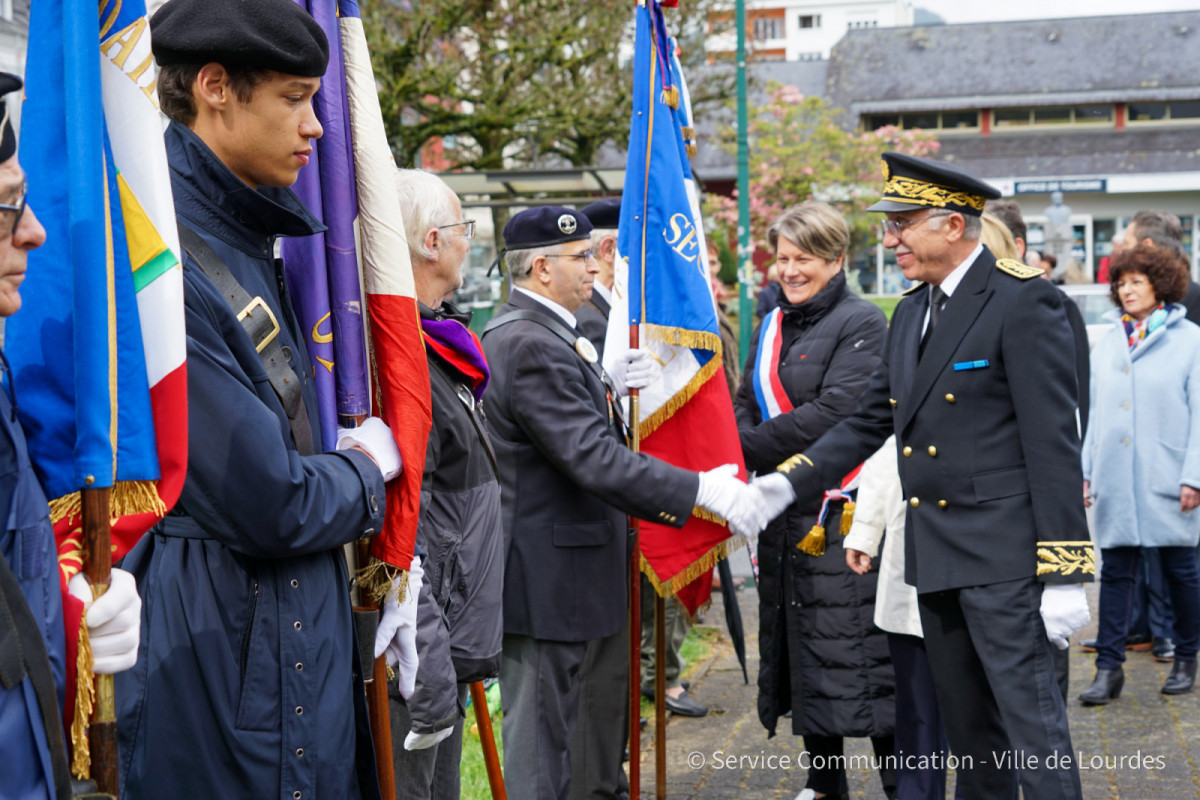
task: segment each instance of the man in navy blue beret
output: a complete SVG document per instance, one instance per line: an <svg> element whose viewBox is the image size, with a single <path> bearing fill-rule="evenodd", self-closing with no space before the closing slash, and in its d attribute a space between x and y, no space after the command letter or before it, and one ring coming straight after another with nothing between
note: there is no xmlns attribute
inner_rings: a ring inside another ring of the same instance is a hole
<svg viewBox="0 0 1200 800"><path fill-rule="evenodd" d="M493 376L483 398L498 462L506 553L503 602L504 634L500 681L505 704L504 735L505 780L511 797L567 798L574 770L568 750L577 720L585 657L594 642L627 635L628 515L681 527L697 505L728 520L733 531L755 534L764 524L733 464L698 475L625 447L617 399L631 388L645 388L657 375L638 355L619 368L624 374L607 376L600 367L595 346L578 331L576 313L591 294L597 268L591 248L592 223L579 211L549 205L514 215L505 228L506 261L514 286L509 300L484 332L483 345ZM626 669L610 702L620 707L628 695ZM618 765L619 752L607 756Z"/></svg>
<svg viewBox="0 0 1200 800"><path fill-rule="evenodd" d="M307 236L325 229L290 189L323 132L311 104L328 64L328 41L306 10L290 0L170 0L150 20L161 108L171 120L165 136L183 257L187 343L189 442L187 477L177 506L124 559L143 593L143 659L117 680L122 796L188 799L235 798L378 800L379 796L342 546L382 527L386 480L400 471L399 454L385 424L370 418L357 441L322 442L310 358L272 249L278 236ZM409 629L415 630L417 591L409 584ZM384 614L400 620L408 611L388 603Z"/></svg>

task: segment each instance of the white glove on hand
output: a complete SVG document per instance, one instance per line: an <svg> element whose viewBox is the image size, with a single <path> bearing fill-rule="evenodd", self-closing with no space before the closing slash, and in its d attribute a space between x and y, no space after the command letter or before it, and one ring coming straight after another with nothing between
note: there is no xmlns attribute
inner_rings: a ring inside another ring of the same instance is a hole
<svg viewBox="0 0 1200 800"><path fill-rule="evenodd" d="M785 476L780 473L772 473L768 475L757 477L751 482L750 486L755 495L753 499L757 504L768 522L776 518L795 502L795 491Z"/></svg>
<svg viewBox="0 0 1200 800"><path fill-rule="evenodd" d="M404 742L404 749L410 751L423 750L435 746L450 736L456 729L452 726L433 733L418 734L410 730L406 736Z"/></svg>
<svg viewBox="0 0 1200 800"><path fill-rule="evenodd" d="M1083 584L1052 584L1044 586L1041 600L1040 611L1045 626L1048 639L1061 651L1069 646L1068 637L1090 621L1090 614Z"/></svg>
<svg viewBox="0 0 1200 800"><path fill-rule="evenodd" d="M375 417L369 417L357 428L338 428L336 450L344 450L359 446L376 462L386 483L399 475L403 468L400 452L390 429L382 419Z"/></svg>
<svg viewBox="0 0 1200 800"><path fill-rule="evenodd" d="M385 654L388 666L396 665L399 677L399 691L406 700L414 693L418 661L416 639L418 598L423 577L423 571L419 557L413 557L408 573L408 586L404 602L397 600L400 577L393 579L392 587L382 604L382 613L376 637L374 651L376 659Z"/></svg>
<svg viewBox="0 0 1200 800"><path fill-rule="evenodd" d="M756 536L766 526L767 520L753 501L748 486L737 477L738 467L734 464L726 464L715 469L699 473L699 489L695 504L725 519L733 532L750 538Z"/></svg>
<svg viewBox="0 0 1200 800"><path fill-rule="evenodd" d="M84 622L87 626L93 657L93 671L97 674L112 674L128 670L136 664L140 638L141 600L137 592L136 581L130 573L114 568L110 575L110 586L102 596L93 600L92 587L83 573L75 574L68 583L68 594L85 602Z"/></svg>
<svg viewBox="0 0 1200 800"><path fill-rule="evenodd" d="M662 372L662 365L650 350L643 348L626 350L609 373L619 397L626 397L631 389L643 389L658 380Z"/></svg>

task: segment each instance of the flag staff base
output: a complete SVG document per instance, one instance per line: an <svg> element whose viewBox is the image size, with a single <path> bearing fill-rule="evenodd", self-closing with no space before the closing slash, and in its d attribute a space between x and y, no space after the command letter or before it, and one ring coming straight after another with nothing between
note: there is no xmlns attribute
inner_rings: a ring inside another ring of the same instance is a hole
<svg viewBox="0 0 1200 800"><path fill-rule="evenodd" d="M372 735L380 791L383 798L394 798L396 794L389 705L387 690L387 667L385 657L374 658L369 671L364 677L370 728ZM378 613L380 607L370 596L370 592L362 591L359 600L361 605L354 606L353 611ZM356 541L356 559L360 567L368 562L368 550L369 540L364 538ZM367 646L372 649L375 643L371 642Z"/></svg>
<svg viewBox="0 0 1200 800"><path fill-rule="evenodd" d="M118 762L114 683L112 675L94 675L95 697L92 717L88 730L88 746L91 763L91 778L96 782L99 792L117 797L118 788ZM84 569L95 598L102 596L110 587L111 571L110 487L82 489L81 496L85 560Z"/></svg>

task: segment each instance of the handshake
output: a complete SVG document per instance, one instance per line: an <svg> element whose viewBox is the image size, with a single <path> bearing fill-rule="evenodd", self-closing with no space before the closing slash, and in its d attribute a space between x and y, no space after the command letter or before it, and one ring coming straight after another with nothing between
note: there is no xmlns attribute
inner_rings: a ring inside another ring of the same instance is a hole
<svg viewBox="0 0 1200 800"><path fill-rule="evenodd" d="M795 493L784 475L777 473L757 478L749 484L742 482L737 476L737 465L727 464L699 474L699 488L695 505L724 518L733 532L744 536L753 544L759 533L776 517L795 501Z"/></svg>

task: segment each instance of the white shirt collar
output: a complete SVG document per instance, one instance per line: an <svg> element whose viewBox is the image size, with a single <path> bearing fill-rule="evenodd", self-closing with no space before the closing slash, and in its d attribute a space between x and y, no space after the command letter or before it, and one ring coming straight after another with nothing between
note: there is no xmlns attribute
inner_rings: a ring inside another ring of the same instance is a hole
<svg viewBox="0 0 1200 800"><path fill-rule="evenodd" d="M939 285L942 290L948 298L952 295L970 267L983 251L983 245L981 241L961 264L959 264Z"/></svg>
<svg viewBox="0 0 1200 800"><path fill-rule="evenodd" d="M609 288L597 281L593 285L593 291L598 292L603 299L611 305L612 303L612 289Z"/></svg>
<svg viewBox="0 0 1200 800"><path fill-rule="evenodd" d="M532 298L552 311L572 328L575 328L577 323L576 317L564 307L548 298L519 286L514 285L513 290L518 291Z"/></svg>

